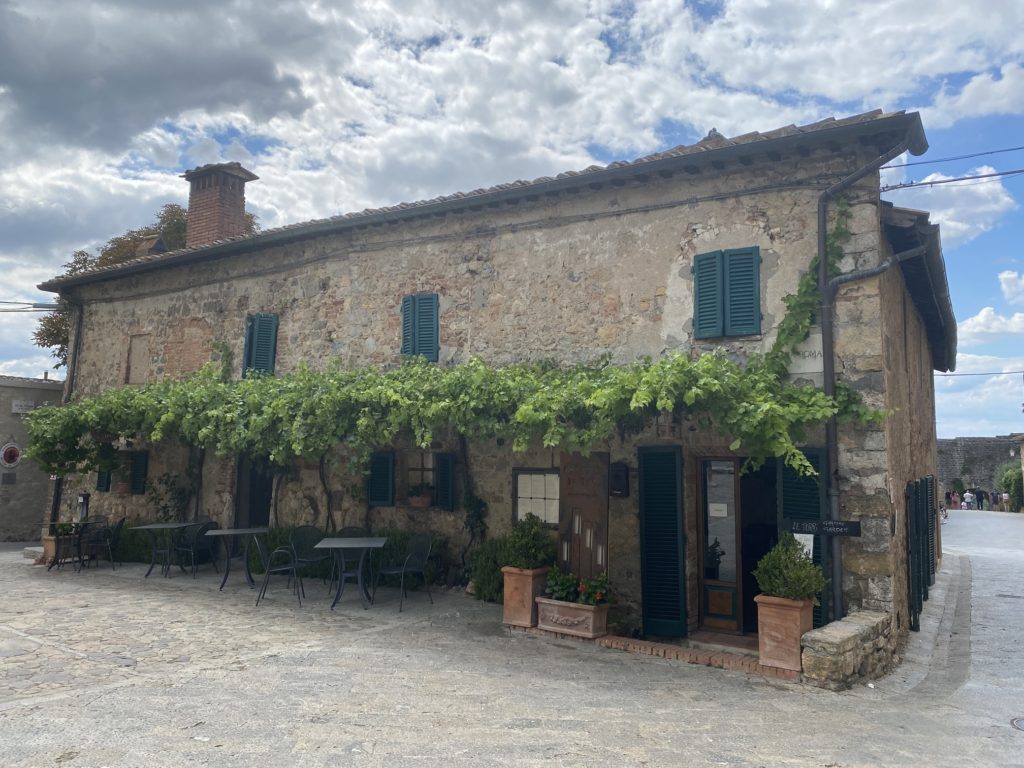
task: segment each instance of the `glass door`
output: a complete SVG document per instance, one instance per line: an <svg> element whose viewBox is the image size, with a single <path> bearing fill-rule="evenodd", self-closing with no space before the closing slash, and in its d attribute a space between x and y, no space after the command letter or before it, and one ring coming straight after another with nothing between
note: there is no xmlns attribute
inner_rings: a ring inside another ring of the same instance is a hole
<svg viewBox="0 0 1024 768"><path fill-rule="evenodd" d="M702 481L703 513L702 517L701 614L701 626L722 631L742 632L742 581L739 577L738 565L741 561L737 493L738 466L736 460L709 460L702 463Z"/></svg>

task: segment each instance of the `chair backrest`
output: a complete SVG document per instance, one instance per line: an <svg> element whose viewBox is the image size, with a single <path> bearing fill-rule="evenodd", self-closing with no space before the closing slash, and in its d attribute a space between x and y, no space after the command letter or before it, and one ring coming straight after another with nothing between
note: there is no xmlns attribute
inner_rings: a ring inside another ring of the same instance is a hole
<svg viewBox="0 0 1024 768"><path fill-rule="evenodd" d="M109 528L108 537L111 549L115 548L119 542L126 518L122 517L117 520L115 524Z"/></svg>
<svg viewBox="0 0 1024 768"><path fill-rule="evenodd" d="M194 539L194 545L199 548L211 548L214 542L212 538L206 536L206 532L210 530L214 530L219 528L219 524L214 521L205 521L195 526Z"/></svg>
<svg viewBox="0 0 1024 768"><path fill-rule="evenodd" d="M314 550L315 545L321 541L324 537L323 533L318 527L310 525L303 525L295 528L291 533L289 539L292 548L296 556L300 558L304 558L317 557L326 554L323 550Z"/></svg>
<svg viewBox="0 0 1024 768"><path fill-rule="evenodd" d="M432 535L425 533L419 533L410 537L407 543L406 551L408 559L408 566L420 568L424 568L429 557L432 546Z"/></svg>

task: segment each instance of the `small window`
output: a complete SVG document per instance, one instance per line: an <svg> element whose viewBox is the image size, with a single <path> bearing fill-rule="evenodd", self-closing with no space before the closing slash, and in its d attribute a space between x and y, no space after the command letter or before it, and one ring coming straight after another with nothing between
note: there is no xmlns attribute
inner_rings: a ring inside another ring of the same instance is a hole
<svg viewBox="0 0 1024 768"><path fill-rule="evenodd" d="M514 472L516 520L521 521L531 512L547 524L557 526L559 522L559 475L557 471L539 471L525 470Z"/></svg>
<svg viewBox="0 0 1024 768"><path fill-rule="evenodd" d="M434 456L432 452L420 450L407 451L407 488L428 485L434 488L435 484Z"/></svg>
<svg viewBox="0 0 1024 768"><path fill-rule="evenodd" d="M140 451L131 453L130 460L129 474L130 480L130 493L136 495L145 494L148 469L148 451Z"/></svg>
<svg viewBox="0 0 1024 768"><path fill-rule="evenodd" d="M454 484L454 454L416 450L406 452L407 491L416 487L429 486L432 490L432 505L450 511L455 509Z"/></svg>
<svg viewBox="0 0 1024 768"><path fill-rule="evenodd" d="M696 338L708 338L759 334L761 321L759 277L760 264L759 247L721 250L697 255L694 259L694 334Z"/></svg>
<svg viewBox="0 0 1024 768"><path fill-rule="evenodd" d="M96 490L100 492L110 492L112 472L108 469L100 469L97 473Z"/></svg>
<svg viewBox="0 0 1024 768"><path fill-rule="evenodd" d="M243 357L243 379L250 370L270 373L274 373L276 353L276 344L278 325L278 315L268 313L260 313L249 316L246 327L245 347Z"/></svg>
<svg viewBox="0 0 1024 768"><path fill-rule="evenodd" d="M401 354L406 355L420 355L433 362L437 362L439 358L439 301L437 293L421 293L404 297L401 305L402 335Z"/></svg>
<svg viewBox="0 0 1024 768"><path fill-rule="evenodd" d="M394 506L394 454L390 452L378 452L371 455L367 485L367 501L370 506Z"/></svg>

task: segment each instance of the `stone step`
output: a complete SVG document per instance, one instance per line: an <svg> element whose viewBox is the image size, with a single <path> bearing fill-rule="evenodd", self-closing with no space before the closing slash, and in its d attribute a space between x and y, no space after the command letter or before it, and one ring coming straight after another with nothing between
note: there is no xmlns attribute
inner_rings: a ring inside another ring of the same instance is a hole
<svg viewBox="0 0 1024 768"><path fill-rule="evenodd" d="M35 560L43 555L43 548L40 544L39 546L30 546L26 547L22 550L24 558Z"/></svg>

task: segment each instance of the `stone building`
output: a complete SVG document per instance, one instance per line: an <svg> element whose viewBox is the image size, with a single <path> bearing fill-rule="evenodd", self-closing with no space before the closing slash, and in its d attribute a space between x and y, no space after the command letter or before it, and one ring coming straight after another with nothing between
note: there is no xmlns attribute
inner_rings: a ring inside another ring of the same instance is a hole
<svg viewBox="0 0 1024 768"><path fill-rule="evenodd" d="M943 491L953 490L955 480L960 480L964 488L979 488L991 493L997 487L999 470L1009 463L1018 462L1019 441L1012 435L990 437L962 437L937 440L938 462L938 478Z"/></svg>
<svg viewBox="0 0 1024 768"><path fill-rule="evenodd" d="M451 366L478 356L495 365L536 358L577 364L608 355L614 362L723 348L737 360L769 349L799 279L825 245L839 205L848 206L850 232L828 300L789 373L830 387L838 380L859 391L868 405L893 411L884 425L831 424L809 438L805 451L820 471L818 479L799 479L774 460L745 475L728 439L673 418L658 419L633 436L613 438L587 457L537 447L519 454L500 441L474 441L467 449L478 493L487 503L489 533L502 534L529 510L559 529L561 559L576 571L607 571L625 618L649 636L682 636L701 627L736 633L756 631L751 571L787 516L859 521L861 537L814 541L815 555L835 578L819 620L864 608L887 613L895 638L907 627L905 487L908 482L936 473L932 371L954 369L956 338L937 229L922 212L899 209L880 200L878 168L905 151L921 155L927 146L918 114L875 113L727 139L713 131L701 142L632 161L242 235L244 185L257 177L234 163L190 170L189 247L46 282L76 309L68 388L74 397L168 376L183 377L210 360L231 361L234 377L247 365L282 374L300 365L396 366L408 352ZM353 479L332 468L327 481L338 502L336 525L398 526L443 534L454 551L464 542L463 515L450 492L425 511L406 503L406 489L424 479L439 484L452 475L457 445L440 439L429 451L386 445L374 458L367 497L346 492ZM201 481L201 509L225 525L267 522L271 481L248 459L206 457ZM301 462L278 492L277 520L325 524L318 466ZM132 461L150 475L182 469L183 450L157 445ZM91 509L145 513L141 497L98 491ZM704 556L715 540L724 553L714 569ZM68 487L92 486L95 478L75 478Z"/></svg>
<svg viewBox="0 0 1024 768"><path fill-rule="evenodd" d="M42 404L56 404L60 402L64 382L45 379L34 379L0 375L0 541L32 541L39 534L39 522L41 511L49 506L50 488L49 478L33 463L24 457L27 438L22 421L23 416Z"/></svg>

